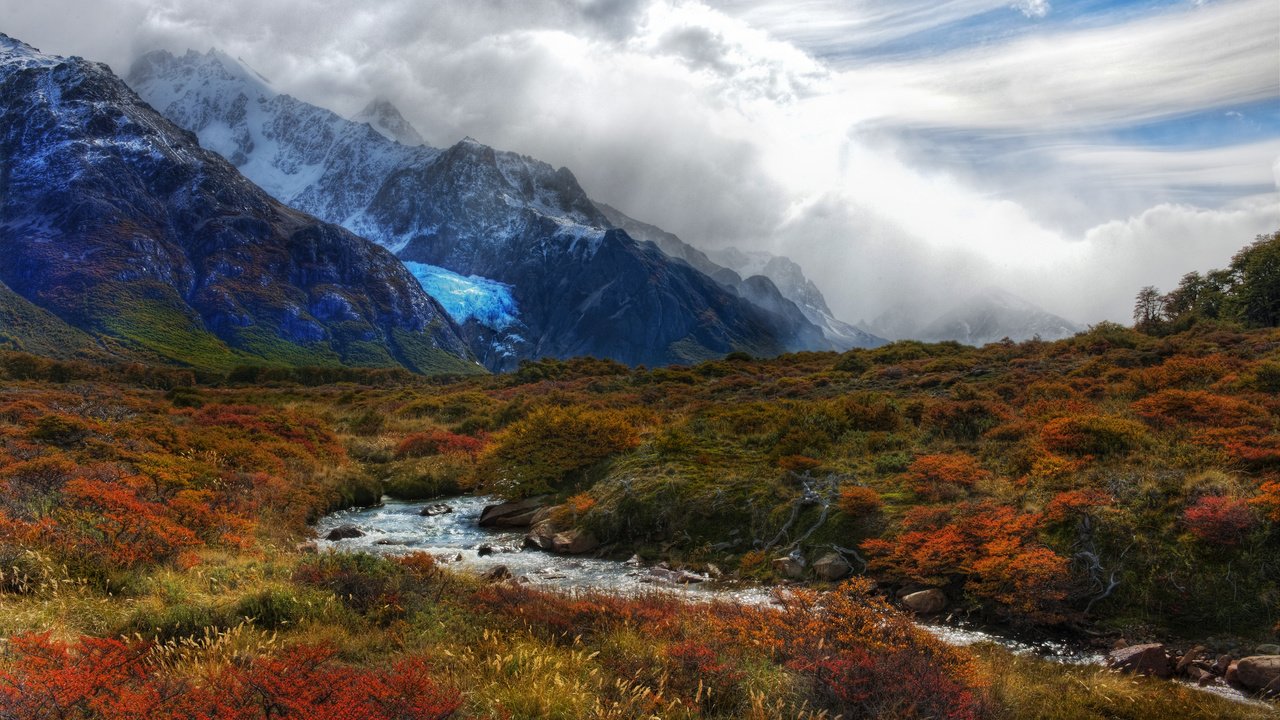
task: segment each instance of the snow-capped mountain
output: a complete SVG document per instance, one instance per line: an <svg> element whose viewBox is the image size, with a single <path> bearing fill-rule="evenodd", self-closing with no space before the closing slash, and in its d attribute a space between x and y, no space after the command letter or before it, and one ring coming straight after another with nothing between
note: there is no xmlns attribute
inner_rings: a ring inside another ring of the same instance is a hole
<svg viewBox="0 0 1280 720"><path fill-rule="evenodd" d="M818 288L804 275L800 267L790 259L763 252L743 252L732 248L715 252L715 259L671 233L649 224L641 222L604 203L597 203L597 207L616 226L627 231L634 238L653 243L668 256L685 262L754 303L769 310L780 317L785 326L783 332L806 336L803 342L807 342L815 349L822 347L843 351L855 347L877 347L888 342L835 318ZM821 340L811 333L815 327L821 334Z"/></svg>
<svg viewBox="0 0 1280 720"><path fill-rule="evenodd" d="M404 118L398 109L388 100L384 98L377 98L369 103L363 110L351 119L358 123L366 123L385 137L400 144L412 147L424 145L425 141L415 128Z"/></svg>
<svg viewBox="0 0 1280 720"><path fill-rule="evenodd" d="M200 147L192 136L150 108L104 65L46 54L0 34L0 248L0 281L9 318L36 317L37 309L53 314L65 325L123 350L202 367L223 368L239 363L397 365L420 371L474 372L479 370L449 317L389 252L343 229L284 206L244 178L222 157Z"/></svg>
<svg viewBox="0 0 1280 720"><path fill-rule="evenodd" d="M980 346L1007 338L1018 342L1038 337L1044 340L1057 340L1079 333L1083 328L1024 299L997 287L987 287L956 303L950 310L928 322L920 323L904 308L892 309L876 320L872 327L885 332L898 339L910 338L933 342L951 340L970 345Z"/></svg>
<svg viewBox="0 0 1280 720"><path fill-rule="evenodd" d="M506 310L455 315L476 353L490 369L509 369L523 358L595 355L634 364L693 362L740 350L762 355L812 347L809 343L778 331L778 318L683 263L615 228L590 200L570 172L518 154L498 151L469 138L443 150L391 141L371 124L355 122L280 93L243 63L218 51L178 56L159 51L140 58L130 75L130 83L158 110L199 137L202 144L219 152L281 201L341 225L388 248L405 261L420 264L417 275L429 285L450 273L482 288L508 287L510 297L498 295Z"/></svg>

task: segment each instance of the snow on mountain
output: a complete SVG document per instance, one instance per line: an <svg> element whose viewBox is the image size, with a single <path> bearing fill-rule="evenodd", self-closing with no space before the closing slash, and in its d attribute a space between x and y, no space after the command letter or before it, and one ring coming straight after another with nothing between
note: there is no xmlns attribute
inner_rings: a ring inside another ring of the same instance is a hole
<svg viewBox="0 0 1280 720"><path fill-rule="evenodd" d="M742 251L735 248L728 248L712 252L711 259L746 277L761 275L771 279L783 295L795 303L806 318L821 329L825 337L841 350L857 347L867 348L884 345L887 341L860 328L836 318L819 289L803 272L802 268L789 258L762 251Z"/></svg>
<svg viewBox="0 0 1280 720"><path fill-rule="evenodd" d="M426 144L424 139L392 103L384 98L377 98L369 103L362 111L352 117L353 122L366 123L383 136L402 145L413 147Z"/></svg>
<svg viewBox="0 0 1280 720"><path fill-rule="evenodd" d="M283 205L242 176L222 157L198 145L190 134L156 112L102 64L45 54L0 34L0 248L0 284L8 288L7 313L32 317L37 307L91 337L108 338L131 353L214 369L240 363L400 366L425 372L477 370L470 352L446 314L392 254L350 232ZM226 76L245 87L267 87L266 81L229 58L218 58ZM34 307L15 305L14 294Z"/></svg>
<svg viewBox="0 0 1280 720"><path fill-rule="evenodd" d="M808 335L783 332L775 314L722 287L709 277L614 228L589 199L571 172L515 153L499 151L468 138L444 150L403 144L388 138L399 114L373 103L374 122L355 122L277 92L261 77L224 53L148 54L136 63L129 81L158 110L199 137L281 201L341 225L392 250L402 260L443 268L462 277L476 276L508 285L519 308L521 328L492 326L484 313L468 320L462 328L477 355L493 370L511 369L522 358L594 355L639 365L696 362L740 349L760 356L814 347ZM823 343L821 333L800 316L814 338Z"/></svg>

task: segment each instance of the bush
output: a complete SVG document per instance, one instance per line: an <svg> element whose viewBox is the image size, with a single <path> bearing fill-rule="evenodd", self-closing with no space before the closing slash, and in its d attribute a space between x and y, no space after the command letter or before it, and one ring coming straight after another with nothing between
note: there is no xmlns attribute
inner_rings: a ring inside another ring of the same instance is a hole
<svg viewBox="0 0 1280 720"><path fill-rule="evenodd" d="M856 518L878 513L883 508L883 503L878 493L871 488L859 485L846 485L840 489L840 494L838 504L841 511L848 516Z"/></svg>
<svg viewBox="0 0 1280 720"><path fill-rule="evenodd" d="M1114 416L1089 415L1062 417L1051 420L1041 429L1041 439L1051 451L1076 455L1107 456L1119 456L1126 455L1144 445L1148 438L1146 430L1140 423Z"/></svg>

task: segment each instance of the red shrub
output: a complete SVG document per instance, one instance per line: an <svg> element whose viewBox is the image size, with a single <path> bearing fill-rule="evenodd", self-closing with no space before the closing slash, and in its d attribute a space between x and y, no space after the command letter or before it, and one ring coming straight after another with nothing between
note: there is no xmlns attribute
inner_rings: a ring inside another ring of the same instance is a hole
<svg viewBox="0 0 1280 720"><path fill-rule="evenodd" d="M923 498L933 501L943 499L960 497L966 489L971 487L977 482L988 478L992 475L983 468L973 456L962 453L927 455L918 458L912 463L904 477L914 492Z"/></svg>
<svg viewBox="0 0 1280 720"><path fill-rule="evenodd" d="M426 432L414 433L404 438L396 447L395 454L398 458L413 457L422 457L436 455L466 455L474 459L484 447L483 440L469 436L456 434L445 430L435 429Z"/></svg>
<svg viewBox="0 0 1280 720"><path fill-rule="evenodd" d="M1247 503L1240 499L1218 496L1203 496L1185 509L1183 519L1191 533L1204 542L1224 546L1236 546L1254 525L1255 518Z"/></svg>
<svg viewBox="0 0 1280 720"><path fill-rule="evenodd" d="M860 517L876 513L882 509L883 503L878 493L873 489L865 486L855 485L846 485L840 489L840 495L838 503L840 510L851 517Z"/></svg>

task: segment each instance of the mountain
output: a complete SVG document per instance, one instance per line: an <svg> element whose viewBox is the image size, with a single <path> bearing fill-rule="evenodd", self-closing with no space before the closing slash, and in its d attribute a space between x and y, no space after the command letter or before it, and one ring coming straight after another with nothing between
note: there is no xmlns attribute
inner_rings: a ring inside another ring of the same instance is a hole
<svg viewBox="0 0 1280 720"><path fill-rule="evenodd" d="M886 340L836 318L828 306L824 296L814 283L805 276L800 266L789 258L762 251L745 252L734 248L725 248L713 254L713 260L745 277L763 276L772 280L783 296L795 303L804 316L821 330L826 338L839 350L854 348L871 348L886 344Z"/></svg>
<svg viewBox="0 0 1280 720"><path fill-rule="evenodd" d="M367 124L383 136L402 145L413 147L426 144L424 140L415 128L403 117L399 111L390 101L383 98L377 98L369 103L363 110L351 118L354 122Z"/></svg>
<svg viewBox="0 0 1280 720"><path fill-rule="evenodd" d="M39 310L59 318L58 330L142 354L199 367L223 369L239 364L402 366L415 371L475 372L478 368L447 315L391 254L341 228L282 205L243 177L223 158L200 147L195 137L152 110L103 64L44 54L18 40L0 37L0 209L0 278L11 317L40 324Z"/></svg>
<svg viewBox="0 0 1280 720"><path fill-rule="evenodd" d="M974 346L980 346L1007 338L1018 342L1038 337L1044 340L1056 340L1071 336L1083 330L1080 326L1045 310L1026 300L996 287L988 287L962 300L940 316L924 324L913 321L911 314L902 309L892 309L874 323L872 328L884 328L898 338L910 338L933 342L951 340Z"/></svg>
<svg viewBox="0 0 1280 720"><path fill-rule="evenodd" d="M638 242L609 222L590 200L569 170L489 147L469 138L442 150L393 142L369 125L350 121L281 93L243 63L217 51L177 56L158 51L140 58L130 74L130 84L159 111L198 136L203 145L223 155L280 201L345 227L394 251L428 287L448 287L458 295L445 301L477 356L492 370L510 369L524 358L594 355L634 364L694 363L739 349L759 356L810 348L819 334L780 330L788 321L727 289L688 264L674 262L653 245Z"/></svg>

